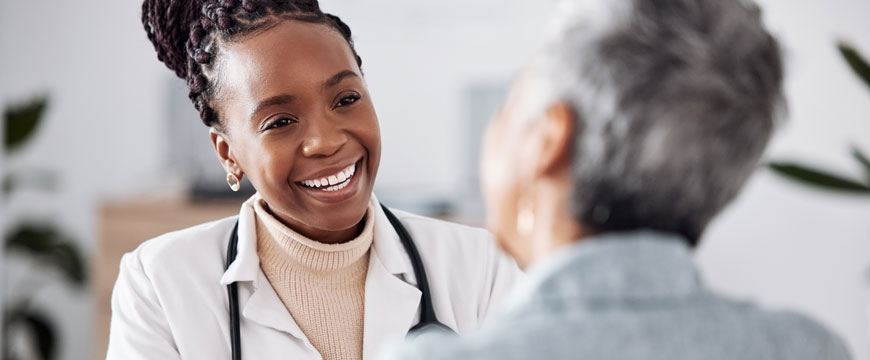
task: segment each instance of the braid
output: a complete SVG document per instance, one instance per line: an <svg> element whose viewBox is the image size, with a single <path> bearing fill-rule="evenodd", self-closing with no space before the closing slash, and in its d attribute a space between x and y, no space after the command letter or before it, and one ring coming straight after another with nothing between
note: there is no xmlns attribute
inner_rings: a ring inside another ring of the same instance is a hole
<svg viewBox="0 0 870 360"><path fill-rule="evenodd" d="M158 59L174 72L181 78L185 78L187 70L187 55L177 49L183 49L188 39L188 32L185 30L194 19L198 18L199 10L202 6L202 0L146 0L142 6L142 21L147 35L157 52Z"/></svg>
<svg viewBox="0 0 870 360"><path fill-rule="evenodd" d="M354 47L349 26L336 16L321 12L317 0L145 0L142 6L142 21L149 39L156 50L158 59L188 83L189 97L206 126L221 126L219 116L210 103L217 88L213 65L217 49L223 42L274 24L279 21L294 20L328 25L342 35L350 47L359 67L362 62Z"/></svg>

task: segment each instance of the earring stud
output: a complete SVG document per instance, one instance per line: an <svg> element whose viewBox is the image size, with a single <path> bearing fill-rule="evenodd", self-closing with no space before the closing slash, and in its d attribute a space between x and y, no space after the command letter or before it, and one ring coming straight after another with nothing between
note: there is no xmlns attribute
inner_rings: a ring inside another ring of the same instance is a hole
<svg viewBox="0 0 870 360"><path fill-rule="evenodd" d="M517 227L518 235L528 238L532 236L534 231L535 223L535 215L531 208L526 206L522 206L518 211L517 220Z"/></svg>
<svg viewBox="0 0 870 360"><path fill-rule="evenodd" d="M240 179L236 175L231 173L227 173L226 179L229 186L231 190L235 192L239 190L240 188Z"/></svg>

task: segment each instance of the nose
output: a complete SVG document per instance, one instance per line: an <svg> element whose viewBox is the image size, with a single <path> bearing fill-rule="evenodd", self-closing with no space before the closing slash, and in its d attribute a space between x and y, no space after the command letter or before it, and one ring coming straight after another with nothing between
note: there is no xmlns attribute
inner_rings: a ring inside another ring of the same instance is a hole
<svg viewBox="0 0 870 360"><path fill-rule="evenodd" d="M335 154L347 143L348 138L344 132L339 128L335 126L327 119L318 119L310 124L308 134L302 145L302 152L305 157L327 157Z"/></svg>

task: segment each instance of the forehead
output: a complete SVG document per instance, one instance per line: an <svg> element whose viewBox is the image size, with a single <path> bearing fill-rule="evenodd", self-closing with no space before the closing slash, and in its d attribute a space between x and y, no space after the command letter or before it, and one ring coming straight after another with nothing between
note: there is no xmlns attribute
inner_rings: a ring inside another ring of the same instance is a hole
<svg viewBox="0 0 870 360"><path fill-rule="evenodd" d="M288 20L279 23L263 31L248 35L227 44L221 56L221 91L234 97L250 98L255 101L260 98L282 93L303 91L304 87L311 84L319 84L325 79L343 70L356 70L357 66L352 51L342 36L327 25Z"/></svg>

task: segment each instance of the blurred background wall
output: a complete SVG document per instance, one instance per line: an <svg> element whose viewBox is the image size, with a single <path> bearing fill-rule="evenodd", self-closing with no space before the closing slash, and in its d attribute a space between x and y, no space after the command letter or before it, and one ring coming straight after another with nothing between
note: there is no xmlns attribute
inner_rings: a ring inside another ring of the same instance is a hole
<svg viewBox="0 0 870 360"><path fill-rule="evenodd" d="M101 247L112 243L105 217L119 207L127 218L150 216L147 209L123 206L147 197L151 204L174 204L193 190L208 196L223 180L221 169L211 154L206 133L186 99L183 84L157 60L140 24L139 0L34 1L1 0L0 5L0 105L8 106L42 94L49 96L49 108L35 138L22 149L0 161L4 171L35 167L51 169L58 175L54 192L20 190L3 199L2 226L7 231L22 218L48 219L71 236L92 263L91 272L116 272L116 260L100 261ZM352 27L381 124L384 151L376 191L384 201L400 207L477 224L482 219L476 181L478 135L512 76L533 49L555 1L451 0L435 2L326 0L321 7L342 17ZM810 313L846 339L856 359L870 359L870 200L810 190L759 169L740 198L712 225L699 252L698 261L710 285L737 297ZM860 177L860 171L848 157L848 144L855 143L870 151L870 92L853 75L835 50L836 41L843 38L870 55L870 2L859 0L762 0L766 22L784 45L788 69L786 88L791 112L767 154L770 159L793 159ZM97 300L111 284L80 290L60 283L40 291L36 300L58 322L60 359L90 359L105 353L94 329L106 307ZM32 265L8 252L2 260L3 302L15 297ZM196 213L204 219L221 216L205 210ZM237 199L219 205L234 211ZM217 208L200 204L197 209Z"/></svg>

